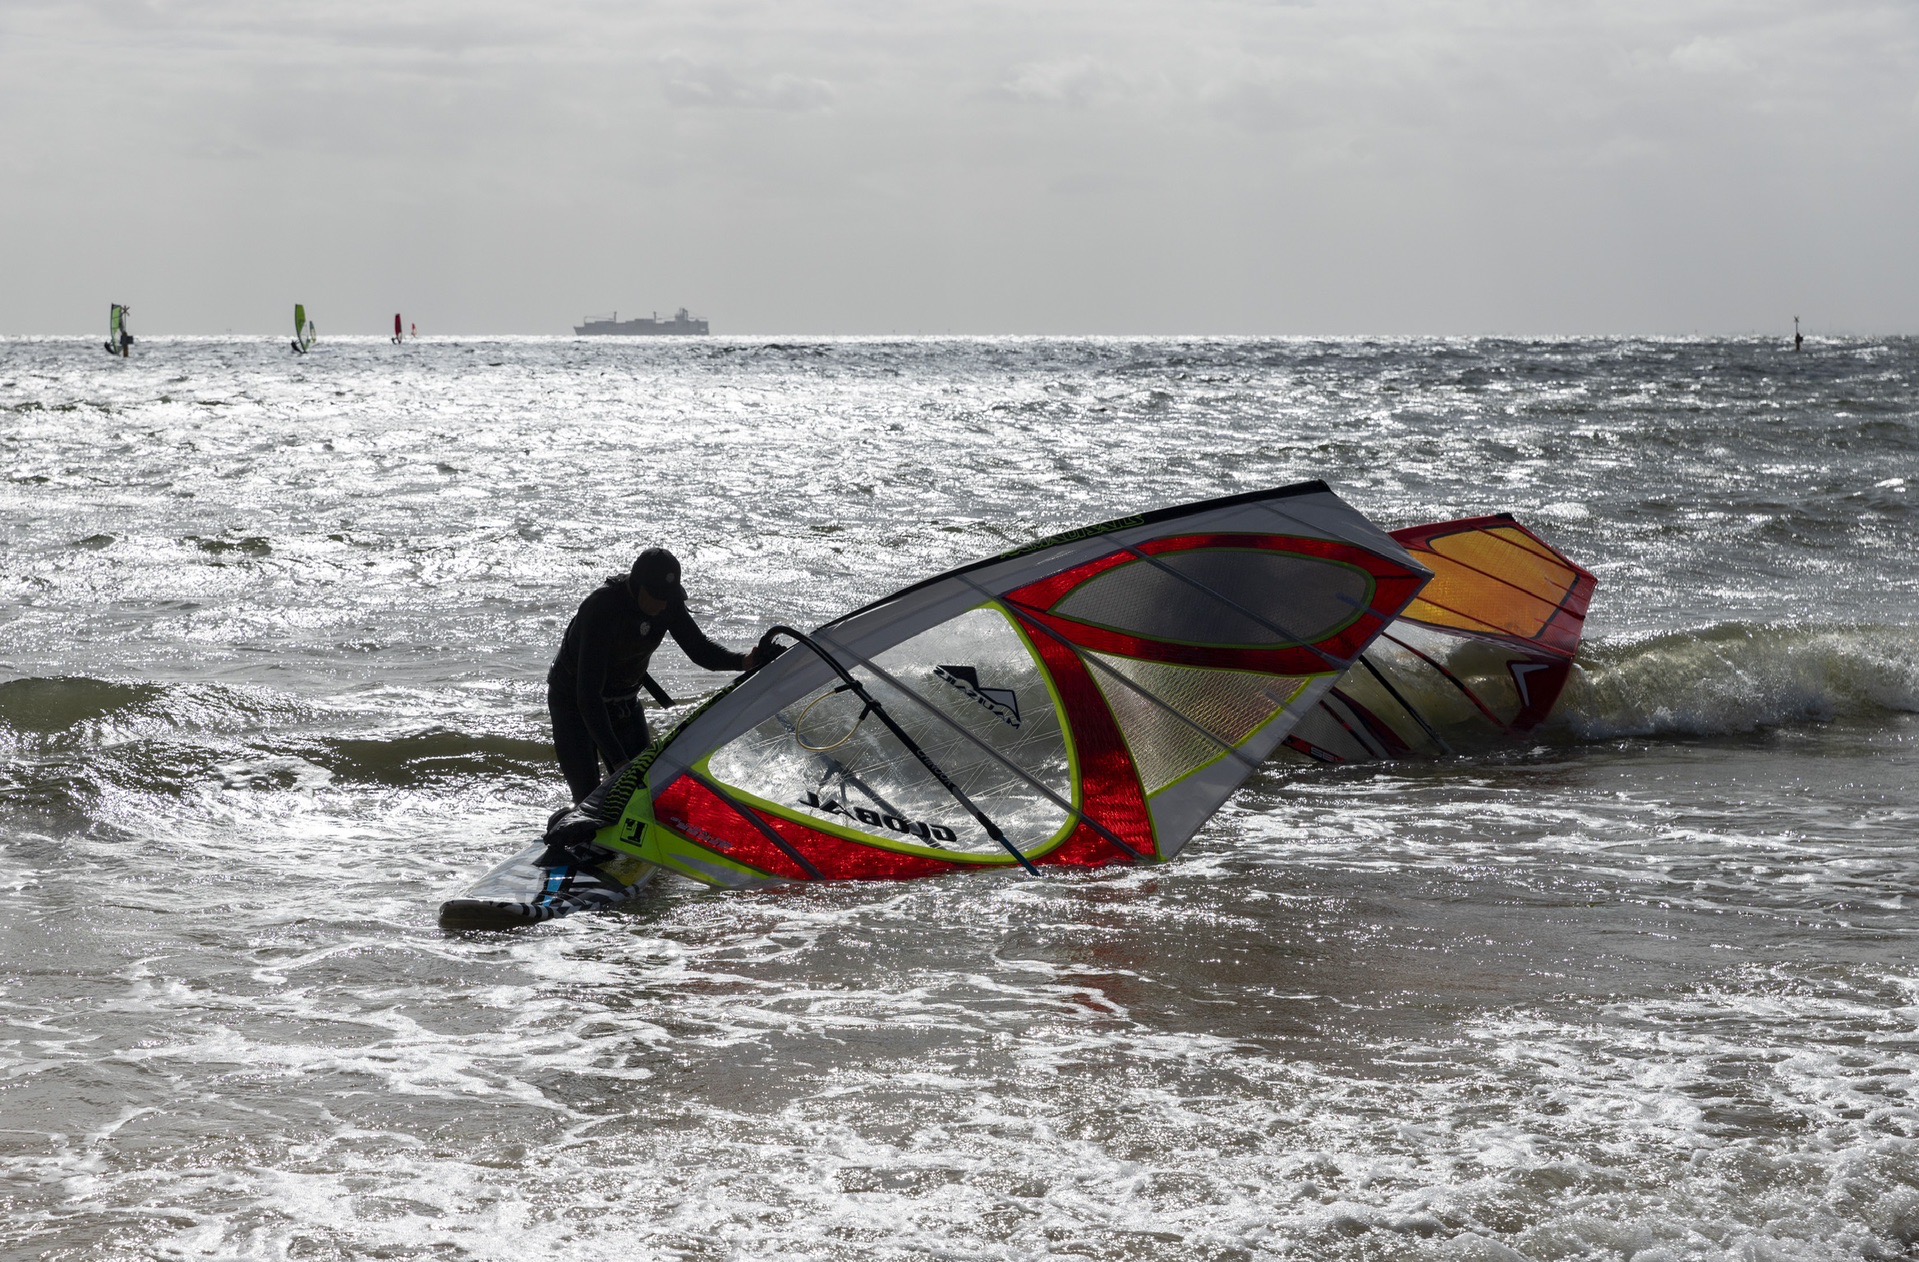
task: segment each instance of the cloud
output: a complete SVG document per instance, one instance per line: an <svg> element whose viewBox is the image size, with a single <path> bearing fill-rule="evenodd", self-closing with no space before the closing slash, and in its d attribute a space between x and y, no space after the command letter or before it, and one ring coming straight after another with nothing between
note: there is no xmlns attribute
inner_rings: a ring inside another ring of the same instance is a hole
<svg viewBox="0 0 1919 1262"><path fill-rule="evenodd" d="M663 92L670 105L685 108L743 109L798 113L831 109L839 98L833 85L824 80L779 73L755 81L742 78L723 66L700 62L684 54L674 52L660 59Z"/></svg>
<svg viewBox="0 0 1919 1262"><path fill-rule="evenodd" d="M1082 55L1060 60L1026 62L1015 67L998 85L998 94L1021 102L1083 106L1115 96L1124 85L1120 79L1090 56Z"/></svg>
<svg viewBox="0 0 1919 1262"><path fill-rule="evenodd" d="M1916 304L1919 5L1901 0L1611 0L1605 5L1527 5L1508 0L949 0L926 6L866 0L732 0L681 6L602 0L344 0L289 10L237 0L0 0L0 168L19 195L0 199L0 238L35 241L0 284L0 328L93 327L98 287L167 297L167 328L226 328L240 304L297 291L336 310L363 299L376 319L398 288L440 328L557 329L598 301L705 305L730 328L999 327L1120 330L1199 322L1216 329L1535 327L1747 327L1743 296L1787 289L1794 265L1844 282L1855 324L1909 325ZM604 206L621 206L632 231L582 235L578 225ZM1463 262L1488 298L1478 313L1459 307ZM1364 260L1371 288L1324 260Z"/></svg>
<svg viewBox="0 0 1919 1262"><path fill-rule="evenodd" d="M1310 113L1304 106L1299 88L1274 78L1248 76L1205 86L1200 90L1199 99L1210 113L1221 120L1250 131L1263 132L1284 130L1306 121Z"/></svg>
<svg viewBox="0 0 1919 1262"><path fill-rule="evenodd" d="M1680 70L1692 73L1719 73L1741 71L1750 68L1749 64L1727 40L1700 36L1672 50L1669 61Z"/></svg>

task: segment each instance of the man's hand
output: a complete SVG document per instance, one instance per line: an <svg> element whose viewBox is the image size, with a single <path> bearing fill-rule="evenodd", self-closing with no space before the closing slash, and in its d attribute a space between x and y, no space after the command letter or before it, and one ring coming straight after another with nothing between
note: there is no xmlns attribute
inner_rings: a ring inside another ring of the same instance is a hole
<svg viewBox="0 0 1919 1262"><path fill-rule="evenodd" d="M765 665L769 664L785 652L788 646L773 641L768 637L764 637L746 656L743 672L750 673Z"/></svg>

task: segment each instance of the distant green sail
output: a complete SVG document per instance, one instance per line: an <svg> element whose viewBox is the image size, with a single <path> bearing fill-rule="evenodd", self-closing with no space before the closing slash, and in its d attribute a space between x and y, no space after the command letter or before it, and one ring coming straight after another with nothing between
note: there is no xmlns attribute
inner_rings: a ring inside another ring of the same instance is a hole
<svg viewBox="0 0 1919 1262"><path fill-rule="evenodd" d="M295 350L303 353L310 349L317 339L314 326L307 318L304 305L296 302L294 309L295 339L292 344Z"/></svg>
<svg viewBox="0 0 1919 1262"><path fill-rule="evenodd" d="M109 333L104 346L108 353L124 357L128 356L132 339L126 331L125 320L127 309L123 304L110 304Z"/></svg>

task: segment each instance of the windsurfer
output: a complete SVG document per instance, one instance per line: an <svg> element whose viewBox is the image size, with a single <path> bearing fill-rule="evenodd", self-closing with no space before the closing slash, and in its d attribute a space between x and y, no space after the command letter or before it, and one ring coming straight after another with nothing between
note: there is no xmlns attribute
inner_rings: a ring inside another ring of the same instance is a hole
<svg viewBox="0 0 1919 1262"><path fill-rule="evenodd" d="M647 672L650 658L668 632L694 664L709 670L747 671L760 665L760 649L741 654L712 641L700 630L687 609L680 564L671 552L657 547L643 550L627 575L612 575L583 601L568 626L548 677L548 697L556 755L577 804L602 782L601 763L609 773L644 750L649 743L646 719L637 694L643 685L663 704L671 704Z"/></svg>

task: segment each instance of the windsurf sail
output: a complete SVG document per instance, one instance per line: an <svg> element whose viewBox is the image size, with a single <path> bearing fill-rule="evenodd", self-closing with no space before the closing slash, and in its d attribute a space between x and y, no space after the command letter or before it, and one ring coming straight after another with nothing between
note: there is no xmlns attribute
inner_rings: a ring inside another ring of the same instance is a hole
<svg viewBox="0 0 1919 1262"><path fill-rule="evenodd" d="M1003 867L1090 866L1171 859L1422 589L1430 575L1409 552L1317 481L1133 516L1069 532L930 579L805 634L777 627L768 640L794 642L780 657L712 699L608 781L549 836L639 858L717 887L811 879L891 879Z"/></svg>
<svg viewBox="0 0 1919 1262"><path fill-rule="evenodd" d="M1316 762L1337 763L1451 751L1451 740L1520 735L1535 729L1550 715L1573 669L1597 578L1510 515L1499 515L1407 528L1392 535L1434 575L1433 580L1286 738L1286 749Z"/></svg>
<svg viewBox="0 0 1919 1262"><path fill-rule="evenodd" d="M124 357L128 356L133 339L127 327L126 320L129 309L120 303L110 304L109 327L107 339L104 346L108 353Z"/></svg>
<svg viewBox="0 0 1919 1262"><path fill-rule="evenodd" d="M292 343L293 350L302 353L307 352L317 339L314 327L307 317L304 305L297 302L294 306L294 318L295 336Z"/></svg>
<svg viewBox="0 0 1919 1262"><path fill-rule="evenodd" d="M394 319L392 341L396 344L402 343L402 337L403 327L401 314L396 312Z"/></svg>

